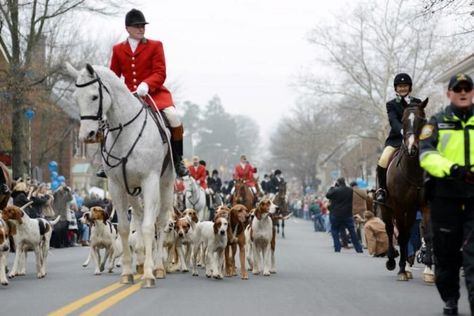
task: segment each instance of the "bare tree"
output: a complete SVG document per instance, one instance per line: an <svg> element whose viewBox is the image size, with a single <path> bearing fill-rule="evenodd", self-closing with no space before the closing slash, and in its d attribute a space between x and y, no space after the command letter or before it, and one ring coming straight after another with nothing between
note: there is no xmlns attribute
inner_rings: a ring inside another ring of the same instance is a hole
<svg viewBox="0 0 474 316"><path fill-rule="evenodd" d="M416 15L405 0L385 0L383 5L379 2L361 4L349 15L337 17L337 25L323 25L313 30L309 37L309 42L325 50L328 55L318 59L329 67L335 75L328 80L317 73L304 77L303 84L307 92L317 97L330 96L339 103L337 110L342 116L350 119L351 133L365 137L376 137L383 142L387 126L385 103L393 96L393 78L397 72L408 72L414 79L413 94L420 96L436 95L438 90L432 81L466 51L462 49L462 41L437 36L438 27L434 21L422 21L415 19ZM356 121L364 124L353 124Z"/></svg>
<svg viewBox="0 0 474 316"><path fill-rule="evenodd" d="M454 28L453 35L467 35L474 32L474 1L470 0L421 0L423 5L421 15L427 17L434 19L438 21L440 17L444 17L450 19L450 26L457 25Z"/></svg>
<svg viewBox="0 0 474 316"><path fill-rule="evenodd" d="M309 42L318 48L317 67L302 76L296 87L304 98L303 103L297 106L297 112L316 113L318 120L303 120L300 114L291 119L283 119L279 128L286 128L287 133L298 131L299 137L286 136L286 143L278 142L284 135L277 133L272 139L272 152L275 159L281 161L293 161L295 167L294 174L300 178L310 171L304 162L296 163L295 159L301 159L306 151L314 165L319 161L334 159L334 153L346 150L351 139L358 138L377 139L382 145L388 130L385 103L394 96L393 78L397 72L408 72L414 80L413 95L423 98L430 95L432 109L442 104L439 88L435 86L433 80L466 52L460 39L447 38L440 36L439 27L434 20L417 18L418 11L406 0L386 0L373 2L363 2L347 12L333 17L332 21L315 27L309 34ZM307 150L309 141L318 151ZM322 123L323 129L313 128ZM292 142L298 142L306 145L300 146ZM324 117L323 123L319 117Z"/></svg>
<svg viewBox="0 0 474 316"><path fill-rule="evenodd" d="M17 177L26 173L28 167L27 156L27 120L25 116L25 111L32 103L36 103L37 92L47 86L52 87L52 81L48 82L59 68L57 63L60 59L55 60L53 56L65 48L65 44L61 36L53 36L71 29L63 28L66 17L73 21L75 13L103 14L108 15L118 12L125 3L118 0L108 0L100 3L82 0L43 0L24 1L12 0L0 2L0 45L5 53L8 64L8 78L4 91L8 98L8 113L12 113L11 124L14 128L12 135L12 148L13 176Z"/></svg>

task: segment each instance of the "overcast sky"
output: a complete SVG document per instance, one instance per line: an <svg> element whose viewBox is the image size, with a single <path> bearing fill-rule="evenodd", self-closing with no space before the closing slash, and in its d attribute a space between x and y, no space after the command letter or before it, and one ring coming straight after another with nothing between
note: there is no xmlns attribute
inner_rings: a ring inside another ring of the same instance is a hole
<svg viewBox="0 0 474 316"><path fill-rule="evenodd" d="M204 106L217 93L228 112L246 114L254 118L261 126L262 139L267 138L281 116L294 104L296 96L290 85L301 71L315 56L315 48L310 46L306 39L308 32L322 19L327 18L343 4L353 1L334 0L330 1L310 0L171 0L136 1L135 8L142 10L148 22L146 36L151 39L157 39L163 41L167 63L168 82L179 82L178 100L189 100ZM127 35L124 28L124 17L103 21L103 29L114 29L121 38L125 39Z"/></svg>

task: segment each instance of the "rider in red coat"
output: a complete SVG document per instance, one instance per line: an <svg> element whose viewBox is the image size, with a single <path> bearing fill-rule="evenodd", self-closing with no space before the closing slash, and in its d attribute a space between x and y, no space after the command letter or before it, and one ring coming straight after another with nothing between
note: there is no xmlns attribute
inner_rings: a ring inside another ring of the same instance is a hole
<svg viewBox="0 0 474 316"><path fill-rule="evenodd" d="M166 78L166 66L163 46L160 41L151 40L144 37L146 21L142 11L133 9L126 14L125 20L126 30L130 36L124 41L115 45L114 44L110 68L119 77L123 76L128 89L144 99L148 104L157 110L161 110L169 122L171 131L171 145L173 152L174 163L177 175L182 177L187 175L187 170L182 161L183 149L183 135L184 131L183 126L177 114L170 91L163 85ZM103 172L96 175L105 176Z"/></svg>
<svg viewBox="0 0 474 316"><path fill-rule="evenodd" d="M207 186L206 177L207 179L206 172L206 168L202 165L199 162L199 157L195 156L193 158L193 165L189 166L188 169L189 175L194 178L199 185L206 191L207 191Z"/></svg>
<svg viewBox="0 0 474 316"><path fill-rule="evenodd" d="M235 166L234 173L234 180L238 180L241 179L245 181L246 185L247 185L251 188L253 193L256 194L256 183L254 177L255 168L249 163L245 155L241 155L240 159L240 163Z"/></svg>

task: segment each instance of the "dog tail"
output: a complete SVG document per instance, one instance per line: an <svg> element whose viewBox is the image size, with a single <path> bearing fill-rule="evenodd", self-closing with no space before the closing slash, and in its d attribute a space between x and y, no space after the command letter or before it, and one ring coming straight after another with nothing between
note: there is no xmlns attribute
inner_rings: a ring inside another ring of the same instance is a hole
<svg viewBox="0 0 474 316"><path fill-rule="evenodd" d="M286 220L292 217L293 216L293 212L292 212L287 215L288 216L283 217L283 220Z"/></svg>
<svg viewBox="0 0 474 316"><path fill-rule="evenodd" d="M56 219L50 222L51 226L53 226L59 222L61 216L59 214Z"/></svg>

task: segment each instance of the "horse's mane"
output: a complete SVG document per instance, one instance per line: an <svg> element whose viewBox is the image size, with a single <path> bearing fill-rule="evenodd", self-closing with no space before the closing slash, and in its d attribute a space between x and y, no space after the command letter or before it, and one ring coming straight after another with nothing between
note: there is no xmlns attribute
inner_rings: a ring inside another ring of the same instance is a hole
<svg viewBox="0 0 474 316"><path fill-rule="evenodd" d="M125 84L112 70L107 67L106 67L99 65L93 65L93 69L98 75L104 83L106 83L107 87L113 90L120 89L128 92L128 89Z"/></svg>

